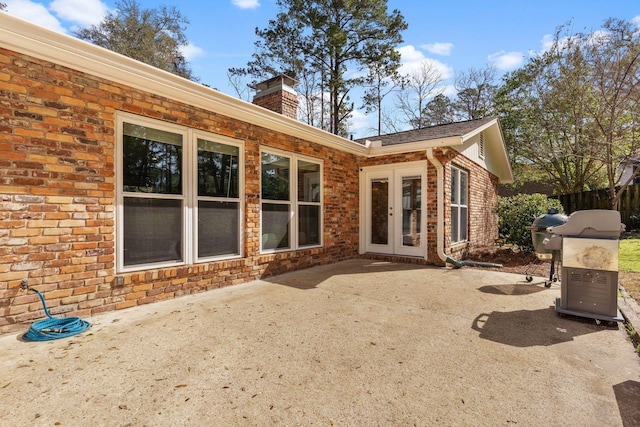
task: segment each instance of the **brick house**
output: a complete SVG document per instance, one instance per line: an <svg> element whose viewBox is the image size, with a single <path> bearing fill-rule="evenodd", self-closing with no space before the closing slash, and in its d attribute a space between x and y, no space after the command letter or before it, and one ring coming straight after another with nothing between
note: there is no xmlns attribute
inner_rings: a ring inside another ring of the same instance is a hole
<svg viewBox="0 0 640 427"><path fill-rule="evenodd" d="M19 290L22 279L45 294L51 313L83 316L155 302L294 270L360 257L368 257L444 265L445 256L460 256L467 250L492 243L497 236L497 219L494 213L498 183L513 180L498 120L490 118L357 141L351 141L295 121L295 98L286 78L276 77L260 87L254 105L84 42L0 12L0 328L0 332L23 330L26 324L44 315L38 296ZM282 115L259 105L281 110Z"/></svg>

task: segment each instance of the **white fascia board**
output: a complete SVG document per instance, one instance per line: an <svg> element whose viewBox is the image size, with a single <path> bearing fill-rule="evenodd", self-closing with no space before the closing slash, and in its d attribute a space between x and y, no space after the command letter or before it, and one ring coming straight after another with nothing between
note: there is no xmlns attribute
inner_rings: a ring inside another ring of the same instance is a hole
<svg viewBox="0 0 640 427"><path fill-rule="evenodd" d="M444 138L399 144L395 144L383 146L379 146L376 141L372 141L368 144L369 148L366 154L369 157L374 157L386 155L399 154L413 152L424 151L429 148L436 148L460 146L464 143L463 139L458 136L453 137Z"/></svg>
<svg viewBox="0 0 640 427"><path fill-rule="evenodd" d="M499 165L499 171L498 175L500 182L506 184L514 182L514 177L510 162L504 137L501 126L499 124L499 119L496 119L490 122L491 126L487 127L484 126L480 129L485 129L489 128L495 135L495 137L498 141L498 145L490 146L486 147L492 152L497 164Z"/></svg>
<svg viewBox="0 0 640 427"><path fill-rule="evenodd" d="M13 16L5 12L0 12L0 47L64 66L81 72L142 90L199 108L332 148L358 155L366 155L367 147L352 141L308 125L194 82L76 38L50 30Z"/></svg>
<svg viewBox="0 0 640 427"><path fill-rule="evenodd" d="M462 136L462 140L465 142L470 139L482 132L492 127L492 126L496 126L498 122L498 119L496 118L481 126L466 134Z"/></svg>
<svg viewBox="0 0 640 427"><path fill-rule="evenodd" d="M513 173L507 153L506 143L505 143L501 127L499 124L499 119L496 118L462 136L462 140L465 142L482 132L488 130L495 135L495 139L498 139L499 143L499 147L491 146L487 147L489 151L495 159L499 169L496 172L499 179L500 183L512 183L514 179Z"/></svg>

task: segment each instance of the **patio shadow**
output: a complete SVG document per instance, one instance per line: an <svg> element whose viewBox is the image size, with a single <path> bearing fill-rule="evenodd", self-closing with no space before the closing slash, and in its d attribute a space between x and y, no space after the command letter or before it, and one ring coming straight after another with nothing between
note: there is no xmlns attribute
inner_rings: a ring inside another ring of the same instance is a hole
<svg viewBox="0 0 640 427"><path fill-rule="evenodd" d="M514 284L492 285L483 286L477 289L480 291L486 293L498 295L527 295L540 292L545 290L545 288L532 283L533 284Z"/></svg>
<svg viewBox="0 0 640 427"><path fill-rule="evenodd" d="M631 380L629 380L622 383L614 385L613 387L622 421L624 427L640 426L640 382Z"/></svg>
<svg viewBox="0 0 640 427"><path fill-rule="evenodd" d="M510 312L503 312L495 311L489 314L483 313L477 316L473 321L472 328L480 333L480 338L517 347L546 346L572 341L574 337L596 332L602 330L603 326L597 326L593 320L573 317L560 318L552 307L536 310L521 310Z"/></svg>
<svg viewBox="0 0 640 427"><path fill-rule="evenodd" d="M328 265L322 265L294 271L290 272L281 272L273 275L269 270L260 280L267 282L286 286L302 290L314 289L319 285L332 277L337 275L344 276L368 274L383 272L404 271L420 269L421 270L436 269L437 267L432 266L374 260L353 259Z"/></svg>

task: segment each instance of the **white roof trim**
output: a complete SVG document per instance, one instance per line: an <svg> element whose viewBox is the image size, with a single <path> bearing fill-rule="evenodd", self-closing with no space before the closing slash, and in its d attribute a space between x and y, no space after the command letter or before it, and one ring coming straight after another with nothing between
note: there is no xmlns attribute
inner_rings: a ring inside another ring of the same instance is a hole
<svg viewBox="0 0 640 427"><path fill-rule="evenodd" d="M436 148L456 146L462 145L464 142L461 137L457 136L455 137L443 138L398 144L393 144L382 146L380 140L366 141L369 145L367 156L371 157L394 154L399 154L411 152L423 151L429 148Z"/></svg>
<svg viewBox="0 0 640 427"><path fill-rule="evenodd" d="M498 123L498 119L496 118L492 120L464 135L462 137L463 142L465 142L470 139L487 129L497 124Z"/></svg>

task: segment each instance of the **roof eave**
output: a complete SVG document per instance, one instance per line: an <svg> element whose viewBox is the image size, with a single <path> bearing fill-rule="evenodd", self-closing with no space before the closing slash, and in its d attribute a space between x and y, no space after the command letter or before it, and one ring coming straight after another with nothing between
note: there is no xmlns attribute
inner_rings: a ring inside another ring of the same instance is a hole
<svg viewBox="0 0 640 427"><path fill-rule="evenodd" d="M497 117L490 121L489 121L483 125L478 127L467 133L463 135L462 136L463 143L470 139L482 132L497 124L498 124L498 119Z"/></svg>
<svg viewBox="0 0 640 427"><path fill-rule="evenodd" d="M424 151L429 148L437 148L457 146L462 145L464 140L459 136L453 136L455 137L442 138L398 144L393 144L384 146L380 146L375 140L371 141L367 141L368 148L367 157L373 157L413 152Z"/></svg>

